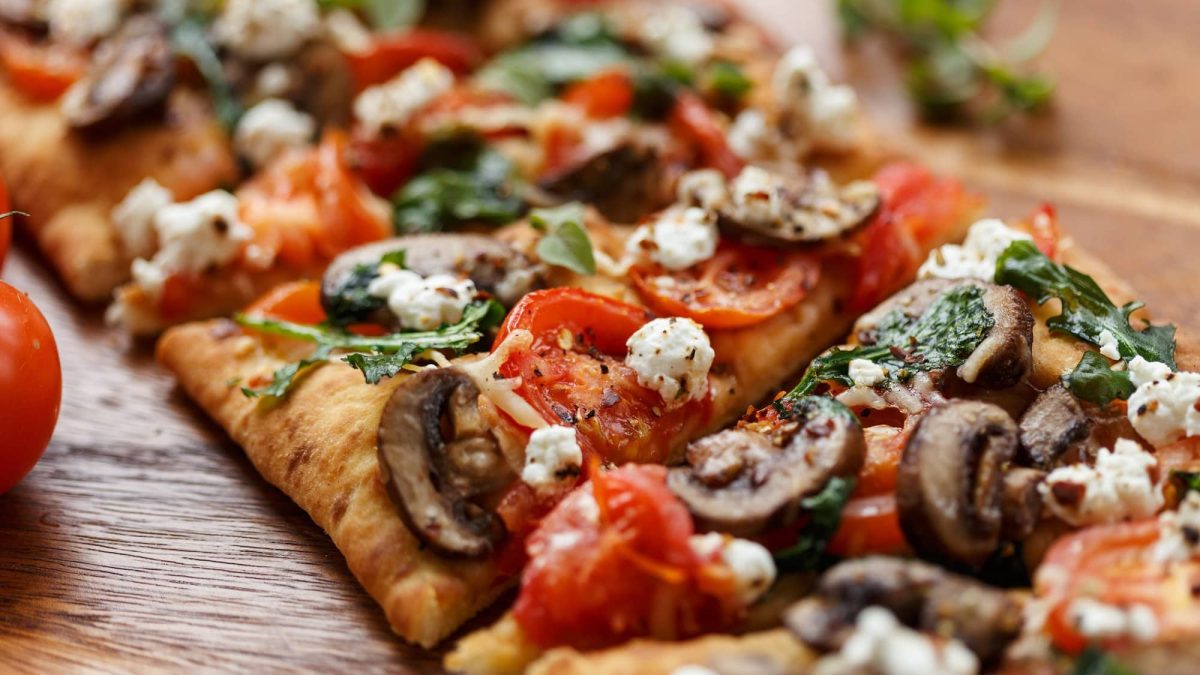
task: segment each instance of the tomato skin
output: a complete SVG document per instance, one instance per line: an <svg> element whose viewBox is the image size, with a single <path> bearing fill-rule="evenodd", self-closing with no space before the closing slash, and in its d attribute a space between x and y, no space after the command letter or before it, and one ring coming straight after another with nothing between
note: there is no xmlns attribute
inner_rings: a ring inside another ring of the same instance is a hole
<svg viewBox="0 0 1200 675"><path fill-rule="evenodd" d="M668 115L668 123L677 136L695 145L698 151L700 160L704 167L720 170L726 177L731 179L737 176L744 167L744 162L732 150L729 146L724 133L713 112L697 94L690 92L683 92L678 95L675 104Z"/></svg>
<svg viewBox="0 0 1200 675"><path fill-rule="evenodd" d="M375 36L369 48L364 51L346 54L358 91L387 81L424 58L431 58L460 75L470 72L483 60L482 50L467 36L459 33L429 29L413 29L402 33L387 34Z"/></svg>
<svg viewBox="0 0 1200 675"><path fill-rule="evenodd" d="M562 100L566 103L580 108L589 117L596 119L609 119L624 116L631 110L634 99L634 87L629 75L619 70L610 70L598 74L589 79L571 85L562 95Z"/></svg>
<svg viewBox="0 0 1200 675"><path fill-rule="evenodd" d="M859 557L870 554L895 555L904 553L909 549L899 523L898 513L894 494L885 494L853 499L844 506L838 530L830 541L827 549L829 553L841 557Z"/></svg>
<svg viewBox="0 0 1200 675"><path fill-rule="evenodd" d="M23 479L41 457L49 443L58 418L62 389L62 374L57 345L46 319L26 295L6 283L0 282L0 429L4 430L4 442L0 446L0 494L6 493Z"/></svg>
<svg viewBox="0 0 1200 675"><path fill-rule="evenodd" d="M398 133L380 136L368 135L360 128L356 128L347 147L347 162L351 171L360 178L375 194L388 199L413 176L424 146L419 137L405 133Z"/></svg>
<svg viewBox="0 0 1200 675"><path fill-rule="evenodd" d="M1026 231L1031 235L1035 244L1040 251L1048 257L1054 260L1058 260L1058 250L1061 237L1061 232L1056 208L1047 202L1039 206L1028 218L1017 224L1017 227Z"/></svg>
<svg viewBox="0 0 1200 675"><path fill-rule="evenodd" d="M859 473L852 498L867 497L894 493L897 483L899 466L908 437L907 430L890 427L869 427L865 430L867 450L863 466Z"/></svg>
<svg viewBox="0 0 1200 675"><path fill-rule="evenodd" d="M304 280L285 283L271 290L246 308L245 313L250 315L302 324L317 324L323 322L327 317L320 301L320 281Z"/></svg>
<svg viewBox="0 0 1200 675"><path fill-rule="evenodd" d="M496 345L502 342L513 329L521 328L533 332L536 338L542 336L556 337L558 331L566 329L575 336L591 330L595 347L605 353L622 354L626 351L625 342L630 335L652 318L646 310L614 299L573 288L562 288L531 292L515 305L500 328L495 341ZM603 330L595 330L602 325Z"/></svg>
<svg viewBox="0 0 1200 675"><path fill-rule="evenodd" d="M12 222L14 215L3 216L11 211L11 206L8 195L6 184L2 176L0 176L0 271L2 271L9 247L11 242L12 230Z"/></svg>
<svg viewBox="0 0 1200 675"><path fill-rule="evenodd" d="M666 469L660 466L630 466L593 474L592 482L571 493L545 518L526 544L530 559L513 612L524 632L540 646L570 645L580 648L601 648L636 637L676 639L730 626L742 610L735 601L727 568L697 554L687 542L694 531L690 513L665 485Z"/></svg>
<svg viewBox="0 0 1200 675"><path fill-rule="evenodd" d="M24 94L35 100L46 102L57 100L77 81L82 78L88 66L88 58L85 52L62 44L36 44L23 37L8 33L0 33L0 61L12 85Z"/></svg>
<svg viewBox="0 0 1200 675"><path fill-rule="evenodd" d="M775 250L722 241L713 257L686 270L671 272L656 265L636 267L630 270L630 277L641 298L657 312L663 315L689 317L708 328L725 329L741 328L761 323L801 302L820 277L821 267L819 258L803 252ZM663 287L654 282L659 277L667 277L673 280L673 284Z"/></svg>

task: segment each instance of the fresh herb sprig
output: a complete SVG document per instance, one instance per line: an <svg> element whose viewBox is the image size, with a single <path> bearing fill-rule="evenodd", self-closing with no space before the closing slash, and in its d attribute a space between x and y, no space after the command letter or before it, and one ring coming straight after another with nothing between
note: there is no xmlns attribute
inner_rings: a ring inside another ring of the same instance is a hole
<svg viewBox="0 0 1200 675"><path fill-rule="evenodd" d="M316 343L317 348L310 357L287 365L275 371L269 384L259 389L245 387L241 390L248 397L268 396L285 397L300 374L312 367L328 361L335 351L354 352L341 359L362 372L366 381L371 384L392 376L426 350L461 352L481 339L486 329L497 324L503 316L504 308L493 300L474 302L467 306L460 321L432 331L394 333L381 336L360 335L326 325L307 325L241 314L235 316L235 321L241 326L264 333Z"/></svg>
<svg viewBox="0 0 1200 675"><path fill-rule="evenodd" d="M871 33L883 35L899 47L907 58L907 85L911 96L929 120L946 121L964 118L972 107L987 97L993 101L984 114L986 119L997 120L1015 112L1044 110L1053 95L1054 83L1045 76L1028 72L1026 64L1045 48L1053 34L1057 16L1057 2L1048 1L1025 31L1002 48L985 41L981 35L982 27L996 4L995 0L838 0L837 6L845 35L852 41Z"/></svg>
<svg viewBox="0 0 1200 675"><path fill-rule="evenodd" d="M596 274L596 265L592 245L584 227L585 211L583 205L575 201L559 207L533 210L530 214L530 222L533 227L543 233L536 250L541 260L548 264L560 266L582 275Z"/></svg>
<svg viewBox="0 0 1200 675"><path fill-rule="evenodd" d="M843 510L855 486L855 478L834 477L827 483L821 492L802 501L801 506L809 513L809 520L802 530L795 544L774 554L776 565L782 570L795 571L810 571L819 569L827 558L825 551L829 542L839 527Z"/></svg>
<svg viewBox="0 0 1200 675"><path fill-rule="evenodd" d="M409 181L393 198L394 212L393 217L396 233L433 232L469 222L481 222L500 225L513 221L524 213L526 206L519 194L517 172L511 161L499 152L486 147L473 139L465 141L460 139L435 146L426 153L424 171Z"/></svg>
<svg viewBox="0 0 1200 675"><path fill-rule="evenodd" d="M1086 351L1073 371L1063 377L1064 384L1077 398L1103 406L1117 399L1124 400L1129 398L1136 389L1128 373L1112 369L1106 357L1094 351Z"/></svg>

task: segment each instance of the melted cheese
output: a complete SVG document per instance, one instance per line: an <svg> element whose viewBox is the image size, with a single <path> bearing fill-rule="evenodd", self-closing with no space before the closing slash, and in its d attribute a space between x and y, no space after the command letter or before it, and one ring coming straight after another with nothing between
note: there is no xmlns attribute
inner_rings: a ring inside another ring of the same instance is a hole
<svg viewBox="0 0 1200 675"><path fill-rule="evenodd" d="M499 369L515 352L529 349L532 345L533 335L527 330L514 330L487 357L471 363L462 364L457 366L472 379L483 395L520 425L535 430L550 426L539 413L523 398L514 391L522 382L520 377L497 379Z"/></svg>

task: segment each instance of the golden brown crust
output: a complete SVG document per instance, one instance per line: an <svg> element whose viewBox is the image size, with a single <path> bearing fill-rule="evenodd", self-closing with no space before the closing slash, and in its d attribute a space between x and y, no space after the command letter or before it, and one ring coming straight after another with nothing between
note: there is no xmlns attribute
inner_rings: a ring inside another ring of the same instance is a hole
<svg viewBox="0 0 1200 675"><path fill-rule="evenodd" d="M329 535L366 591L382 606L394 631L407 640L431 647L497 597L506 586L490 562L445 558L424 549L407 528L380 481L376 450L376 432L383 406L401 377L373 386L364 384L360 373L338 363L315 369L287 399L273 406L246 398L235 383L257 375L267 375L294 356L292 345L248 337L228 321L217 320L169 329L158 345L158 359L176 374L184 389L242 446L260 473L302 507Z"/></svg>
<svg viewBox="0 0 1200 675"><path fill-rule="evenodd" d="M742 636L715 635L679 643L636 641L618 648L586 654L567 649L557 649L549 652L529 667L528 675L620 675L634 672L646 675L668 675L678 668L688 665L697 665L717 669L721 672L751 672L775 675L789 675L807 672L815 658L814 654L803 646L787 630L778 629ZM734 671L735 664L743 668Z"/></svg>
<svg viewBox="0 0 1200 675"><path fill-rule="evenodd" d="M31 214L24 222L69 289L79 299L94 302L107 300L119 283L128 278L130 259L123 250L109 216L112 207L141 179L152 176L173 192L177 199L186 199L235 181L238 170L227 139L199 95L179 89L170 100L164 122L140 124L103 139L84 139L69 129L56 104L34 103L17 92L0 76L0 170L9 186L15 207Z"/></svg>

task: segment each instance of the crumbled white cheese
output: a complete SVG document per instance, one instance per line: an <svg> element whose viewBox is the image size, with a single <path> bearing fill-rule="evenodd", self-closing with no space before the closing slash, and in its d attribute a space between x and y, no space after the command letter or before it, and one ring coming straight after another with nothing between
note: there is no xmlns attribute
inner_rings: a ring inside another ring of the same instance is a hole
<svg viewBox="0 0 1200 675"><path fill-rule="evenodd" d="M1112 450L1100 449L1093 466L1080 463L1056 469L1049 474L1039 488L1049 509L1067 523L1078 526L1113 523L1153 516L1164 504L1162 488L1152 480L1150 472L1157 466L1157 458L1134 441L1127 439L1118 439Z"/></svg>
<svg viewBox="0 0 1200 675"><path fill-rule="evenodd" d="M157 241L157 235L155 229L155 217L159 211L175 202L172 193L152 178L146 178L136 185L112 211L111 218L126 253L132 258L147 257L153 254Z"/></svg>
<svg viewBox="0 0 1200 675"><path fill-rule="evenodd" d="M1032 239L1029 235L1009 227L1002 221L995 219L986 219L977 222L971 226L962 245L946 244L931 252L918 271L919 277L923 279L932 278L954 279L975 278L990 282L994 280L998 258L1013 242Z"/></svg>
<svg viewBox="0 0 1200 675"><path fill-rule="evenodd" d="M872 361L865 359L852 359L848 367L848 374L855 386L869 387L873 387L887 378L887 372L884 368Z"/></svg>
<svg viewBox="0 0 1200 675"><path fill-rule="evenodd" d="M294 108L289 101L278 99L269 99L259 103L247 111L238 122L234 138L235 150L255 167L261 168L288 149L304 147L310 143L316 131L316 122L311 116Z"/></svg>
<svg viewBox="0 0 1200 675"><path fill-rule="evenodd" d="M868 408L880 410L890 407L889 402L872 387L857 385L851 387L840 393L835 397L837 401L850 408Z"/></svg>
<svg viewBox="0 0 1200 675"><path fill-rule="evenodd" d="M747 223L769 223L779 221L783 216L783 195L782 186L775 176L760 167L746 166L731 184L732 214L736 220Z"/></svg>
<svg viewBox="0 0 1200 675"><path fill-rule="evenodd" d="M797 143L808 142L825 149L840 151L853 148L859 141L859 109L856 93L848 86L831 84L827 74L820 68L813 50L806 46L797 46L785 54L776 67L772 79L772 90L783 117L781 123L790 140Z"/></svg>
<svg viewBox="0 0 1200 675"><path fill-rule="evenodd" d="M1200 373L1188 372L1173 372L1164 364L1148 361L1139 355L1129 362L1129 371L1131 379L1137 388L1128 400L1128 417L1135 430L1155 447L1162 447L1187 437L1200 435Z"/></svg>
<svg viewBox="0 0 1200 675"><path fill-rule="evenodd" d="M1118 361L1122 359L1119 350L1119 345L1115 335L1109 329L1103 329L1098 337L1099 347L1099 353L1111 360Z"/></svg>
<svg viewBox="0 0 1200 675"><path fill-rule="evenodd" d="M761 160L772 159L780 154L780 144L784 141L775 129L770 126L764 113L754 108L747 108L736 116L726 135L729 148L740 157L747 160Z"/></svg>
<svg viewBox="0 0 1200 675"><path fill-rule="evenodd" d="M253 60L270 60L286 57L296 52L309 40L318 34L321 24L319 8L316 0L226 0L221 13L213 24L213 35L218 43L225 46L238 56Z"/></svg>
<svg viewBox="0 0 1200 675"><path fill-rule="evenodd" d="M200 196L189 202L168 205L158 210L154 220L159 249L150 260L140 258L134 261L132 271L134 282L153 297L157 297L168 278L179 273L198 273L227 264L237 256L245 242L252 238L253 232L239 220L239 205L237 197L227 191L217 190Z"/></svg>
<svg viewBox="0 0 1200 675"><path fill-rule="evenodd" d="M708 667L696 664L686 664L676 668L671 671L670 675L720 675L718 672Z"/></svg>
<svg viewBox="0 0 1200 675"><path fill-rule="evenodd" d="M1133 604L1127 607L1120 607L1085 597L1073 600L1066 610L1069 620L1083 637L1095 640L1105 640L1130 638L1138 642L1148 642L1157 637L1159 629L1158 622L1153 609L1143 604Z"/></svg>
<svg viewBox="0 0 1200 675"><path fill-rule="evenodd" d="M368 51L373 43L371 32L351 10L339 8L327 13L324 19L324 31L330 42L342 52L348 54L362 53Z"/></svg>
<svg viewBox="0 0 1200 675"><path fill-rule="evenodd" d="M979 672L980 665L976 656L964 645L956 640L936 641L930 637L902 625L888 609L873 606L865 609L858 615L854 631L845 642L839 652L820 659L813 671L814 675L839 675L853 673L872 672L881 675L973 675Z"/></svg>
<svg viewBox="0 0 1200 675"><path fill-rule="evenodd" d="M380 266L380 275L371 281L367 288L369 295L385 299L389 308L405 329L425 331L433 330L445 324L452 324L461 320L464 309L476 296L476 287L472 280L458 278L448 274L436 274L425 278L415 272L392 265Z"/></svg>
<svg viewBox="0 0 1200 675"><path fill-rule="evenodd" d="M699 207L707 211L715 211L726 206L729 199L729 192L725 177L720 171L713 169L702 169L688 172L679 178L676 190L678 203Z"/></svg>
<svg viewBox="0 0 1200 675"><path fill-rule="evenodd" d="M1153 558L1159 562L1186 562L1200 554L1200 493L1190 491L1175 511L1164 511L1159 517L1160 534L1153 549Z"/></svg>
<svg viewBox="0 0 1200 675"><path fill-rule="evenodd" d="M703 328L691 319L674 317L654 319L643 326L627 340L628 353L624 362L636 372L639 383L648 388L658 391L669 407L704 398L709 392L708 373L715 357L715 353Z"/></svg>
<svg viewBox="0 0 1200 675"><path fill-rule="evenodd" d="M455 80L453 72L433 59L425 58L406 69L386 83L370 87L358 95L353 104L355 116L368 132L375 135L402 127L419 111L438 97L452 88Z"/></svg>
<svg viewBox="0 0 1200 675"><path fill-rule="evenodd" d="M86 46L115 32L119 26L126 4L121 0L49 0L45 7L45 16L51 36L54 40L79 45Z"/></svg>
<svg viewBox="0 0 1200 675"><path fill-rule="evenodd" d="M254 93L259 99L281 98L292 89L295 83L295 76L293 72L288 66L281 63L272 63L261 68L255 78Z"/></svg>
<svg viewBox="0 0 1200 675"><path fill-rule="evenodd" d="M643 42L659 56L693 66L703 64L712 54L714 46L712 37L697 14L687 7L676 5L667 5L653 9L640 25L640 36Z"/></svg>
<svg viewBox="0 0 1200 675"><path fill-rule="evenodd" d="M698 207L667 209L651 222L640 226L627 241L626 248L628 254L635 258L644 257L661 265L668 270L682 270L709 259L715 254L719 238L715 215Z"/></svg>
<svg viewBox="0 0 1200 675"><path fill-rule="evenodd" d="M748 606L756 601L768 590L775 580L777 572L772 555L766 548L756 542L730 537L714 532L693 536L689 539L689 545L701 558L714 558L719 556L720 561L729 569L734 579L736 590L739 600Z"/></svg>
<svg viewBox="0 0 1200 675"><path fill-rule="evenodd" d="M525 463L521 479L538 493L549 494L558 492L574 484L581 471L582 463L582 453L573 428L562 426L552 426L533 430L525 450Z"/></svg>

